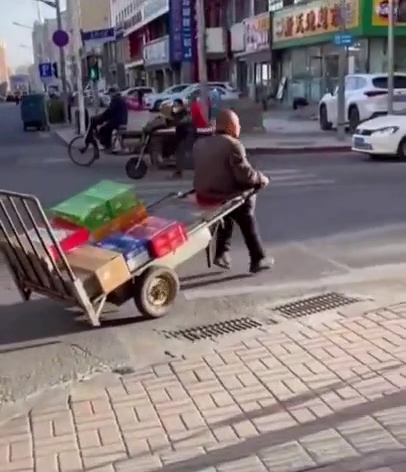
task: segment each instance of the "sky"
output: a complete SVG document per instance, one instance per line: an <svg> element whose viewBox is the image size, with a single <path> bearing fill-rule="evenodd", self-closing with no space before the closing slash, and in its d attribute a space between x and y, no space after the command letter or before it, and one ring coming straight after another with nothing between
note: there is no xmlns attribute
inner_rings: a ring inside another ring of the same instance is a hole
<svg viewBox="0 0 406 472"><path fill-rule="evenodd" d="M14 21L28 26L32 26L34 22L38 20L38 10L35 0L0 0L3 14L0 17L0 40L6 44L8 64L12 70L19 65L31 64L33 61L31 30L13 25ZM45 5L40 5L40 14L42 19L55 17L55 10ZM66 0L60 0L62 10L66 9Z"/></svg>

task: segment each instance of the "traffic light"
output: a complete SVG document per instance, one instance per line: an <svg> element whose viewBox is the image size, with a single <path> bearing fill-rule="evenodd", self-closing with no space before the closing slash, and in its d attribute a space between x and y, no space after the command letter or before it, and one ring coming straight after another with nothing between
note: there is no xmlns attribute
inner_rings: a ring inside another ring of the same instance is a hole
<svg viewBox="0 0 406 472"><path fill-rule="evenodd" d="M94 82L96 82L100 80L100 72L99 61L97 56L88 56L87 59L88 71L89 79Z"/></svg>
<svg viewBox="0 0 406 472"><path fill-rule="evenodd" d="M58 66L57 62L54 62L52 65L52 73L55 78L58 78Z"/></svg>

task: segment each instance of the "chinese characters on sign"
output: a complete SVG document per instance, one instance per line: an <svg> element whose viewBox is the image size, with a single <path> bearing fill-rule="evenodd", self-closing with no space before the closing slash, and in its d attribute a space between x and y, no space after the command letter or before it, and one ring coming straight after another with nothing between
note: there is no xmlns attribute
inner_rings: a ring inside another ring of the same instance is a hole
<svg viewBox="0 0 406 472"><path fill-rule="evenodd" d="M194 20L192 12L192 0L182 0L182 49L183 55L182 60L186 62L191 62L193 56L192 51L193 29L193 24Z"/></svg>
<svg viewBox="0 0 406 472"><path fill-rule="evenodd" d="M270 18L269 14L267 13L260 15L244 20L245 38L245 52L256 52L268 49L269 47Z"/></svg>
<svg viewBox="0 0 406 472"><path fill-rule="evenodd" d="M372 22L371 22L373 26L388 26L389 6L389 0L373 0L372 11ZM404 26L406 22L406 4L405 0L395 0L394 7L396 24Z"/></svg>
<svg viewBox="0 0 406 472"><path fill-rule="evenodd" d="M275 13L274 22L273 40L274 42L313 36L319 34L335 32L339 30L341 15L339 1L336 5L318 1L317 5L298 7ZM349 29L359 26L359 5L357 0L350 0L346 3L345 20L346 28Z"/></svg>
<svg viewBox="0 0 406 472"><path fill-rule="evenodd" d="M171 62L193 62L193 47L195 39L194 37L196 32L194 15L193 0L171 0L170 9L170 52Z"/></svg>
<svg viewBox="0 0 406 472"><path fill-rule="evenodd" d="M182 9L181 0L171 0L170 5L170 61L173 63L182 62L183 51L182 36Z"/></svg>

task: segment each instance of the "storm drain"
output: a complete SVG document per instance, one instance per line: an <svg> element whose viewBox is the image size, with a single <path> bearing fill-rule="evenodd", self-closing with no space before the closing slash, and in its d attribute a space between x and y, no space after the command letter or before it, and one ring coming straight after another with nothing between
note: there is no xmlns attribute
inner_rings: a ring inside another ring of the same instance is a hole
<svg viewBox="0 0 406 472"><path fill-rule="evenodd" d="M283 315L290 318L297 318L322 312L359 302L360 299L333 292L307 298L277 306L272 309L273 312L278 312Z"/></svg>
<svg viewBox="0 0 406 472"><path fill-rule="evenodd" d="M258 321L248 317L243 317L243 318L227 320L223 322L219 322L211 324L194 327L176 331L162 331L162 333L166 338L193 341L208 340L229 334L241 332L252 329L260 328L263 324Z"/></svg>

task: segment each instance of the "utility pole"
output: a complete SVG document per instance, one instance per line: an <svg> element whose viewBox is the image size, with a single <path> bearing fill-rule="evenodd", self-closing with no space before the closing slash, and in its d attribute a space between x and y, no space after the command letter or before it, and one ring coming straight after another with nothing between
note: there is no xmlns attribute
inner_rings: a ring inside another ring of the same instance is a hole
<svg viewBox="0 0 406 472"><path fill-rule="evenodd" d="M346 137L346 114L345 91L345 80L347 65L347 49L344 45L340 44L339 47L338 70L338 81L337 104L337 136L338 140L344 141ZM339 34L343 37L346 33L346 0L340 0L339 9L340 7L340 25Z"/></svg>
<svg viewBox="0 0 406 472"><path fill-rule="evenodd" d="M76 69L77 95L78 99L79 117L79 128L80 134L84 134L86 129L85 118L85 107L84 102L83 81L82 73L81 54L81 8L81 0L76 0L74 9L75 15L73 25L74 53L75 57Z"/></svg>
<svg viewBox="0 0 406 472"><path fill-rule="evenodd" d="M388 9L388 19L387 42L387 57L388 79L388 114L394 114L394 39L395 13L395 9L394 0L389 0Z"/></svg>
<svg viewBox="0 0 406 472"><path fill-rule="evenodd" d="M64 47L59 47L60 58L61 74L62 90L62 94L64 105L64 112L65 122L69 121L68 120L68 93L67 86L66 69L66 65L65 52ZM63 30L61 9L60 0L55 0L56 17L57 21L57 27L59 31Z"/></svg>
<svg viewBox="0 0 406 472"><path fill-rule="evenodd" d="M196 7L197 47L198 61L199 81L201 85L201 99L206 118L209 119L209 102L207 69L206 50L206 32L205 17L204 0L196 0Z"/></svg>

